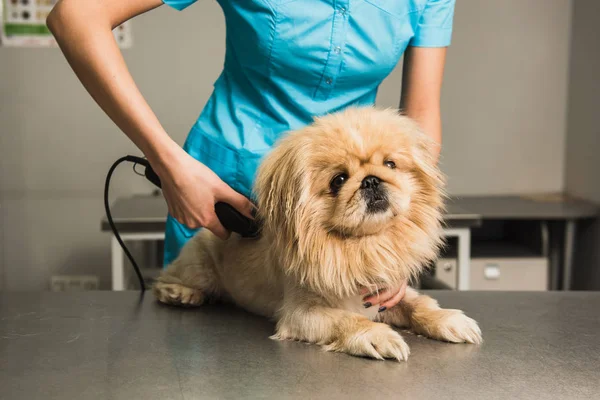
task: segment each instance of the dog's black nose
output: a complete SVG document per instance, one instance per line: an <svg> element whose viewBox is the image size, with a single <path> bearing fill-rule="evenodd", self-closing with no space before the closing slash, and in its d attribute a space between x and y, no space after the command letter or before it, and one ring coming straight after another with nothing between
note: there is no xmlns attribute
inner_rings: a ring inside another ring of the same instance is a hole
<svg viewBox="0 0 600 400"><path fill-rule="evenodd" d="M361 187L363 189L376 189L381 182L379 178L375 176L369 175L362 180Z"/></svg>

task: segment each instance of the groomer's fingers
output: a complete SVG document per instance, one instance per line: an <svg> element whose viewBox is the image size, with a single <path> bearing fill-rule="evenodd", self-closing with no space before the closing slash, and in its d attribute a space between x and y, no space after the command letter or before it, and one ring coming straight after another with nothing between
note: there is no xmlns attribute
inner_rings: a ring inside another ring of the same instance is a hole
<svg viewBox="0 0 600 400"><path fill-rule="evenodd" d="M227 185L225 183L223 189L222 187L218 196L219 201L223 201L229 204L244 215L249 218L254 219L253 214L254 205L249 199L234 190Z"/></svg>
<svg viewBox="0 0 600 400"><path fill-rule="evenodd" d="M360 291L360 295L364 296L367 295L375 295L378 291L381 292L385 289L381 287L379 287L376 285L370 285L366 287L362 287Z"/></svg>
<svg viewBox="0 0 600 400"><path fill-rule="evenodd" d="M371 294L363 298L363 307L368 308L374 305L384 302L393 297L394 293L393 293L388 289L384 289L376 293Z"/></svg>
<svg viewBox="0 0 600 400"><path fill-rule="evenodd" d="M386 310L395 306L400 302L401 302L406 292L407 284L408 283L404 283L401 287L399 291L391 298L384 302L380 303L380 306L379 311L381 312Z"/></svg>
<svg viewBox="0 0 600 400"><path fill-rule="evenodd" d="M209 219L209 220L206 224L205 228L209 230L216 236L223 240L224 240L228 239L231 233L226 229L225 229L216 216L215 214L213 218Z"/></svg>
<svg viewBox="0 0 600 400"><path fill-rule="evenodd" d="M181 214L179 207L177 207L177 204L172 197L167 191L163 190L163 196L167 204L168 211L169 215L179 222L182 223L179 219Z"/></svg>

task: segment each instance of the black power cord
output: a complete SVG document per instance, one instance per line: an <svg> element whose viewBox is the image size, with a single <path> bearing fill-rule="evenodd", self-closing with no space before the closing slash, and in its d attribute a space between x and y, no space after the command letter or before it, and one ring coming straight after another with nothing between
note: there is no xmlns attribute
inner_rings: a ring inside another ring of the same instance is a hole
<svg viewBox="0 0 600 400"><path fill-rule="evenodd" d="M149 162L145 159L129 155L124 157L119 158L110 168L106 178L104 190L104 203L107 219L112 231L133 267L137 276L142 293L146 290L144 280L137 264L122 239L115 225L110 211L109 200L109 192L110 180L114 171L118 165L125 161L137 164L141 164L147 167L149 166Z"/></svg>
<svg viewBox="0 0 600 400"><path fill-rule="evenodd" d="M153 170L149 162L144 158L128 155L118 159L110 168L106 178L104 192L104 202L106 215L112 231L118 242L135 270L142 292L146 290L142 275L138 266L119 234L111 215L108 197L109 193L110 180L116 167L123 162L129 162L134 164L134 170L136 165L141 165L145 167L144 175L146 179L161 189L161 182L159 177ZM227 230L237 233L246 238L256 238L260 233L260 225L258 221L246 217L228 203L220 202L215 203L215 212L221 223Z"/></svg>

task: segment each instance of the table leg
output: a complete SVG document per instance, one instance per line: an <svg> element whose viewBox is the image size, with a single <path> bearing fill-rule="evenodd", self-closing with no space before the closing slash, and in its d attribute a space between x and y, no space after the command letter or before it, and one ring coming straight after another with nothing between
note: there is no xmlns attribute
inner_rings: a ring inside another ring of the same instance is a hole
<svg viewBox="0 0 600 400"><path fill-rule="evenodd" d="M572 266L574 255L574 246L576 229L576 225L575 220L567 220L565 223L564 244L563 247L563 266L562 270L563 274L562 279L562 290L568 291L571 287L572 275Z"/></svg>
<svg viewBox="0 0 600 400"><path fill-rule="evenodd" d="M119 243L114 235L111 238L111 242L112 284L112 291L120 291L124 290L124 253Z"/></svg>
<svg viewBox="0 0 600 400"><path fill-rule="evenodd" d="M128 283L126 279L124 268L125 262L125 254L114 234L111 238L111 251L112 273L112 291L120 291L124 290L128 287ZM148 241L164 240L164 232L140 232L138 233L122 233L120 236L123 241L135 241L139 242Z"/></svg>
<svg viewBox="0 0 600 400"><path fill-rule="evenodd" d="M459 241L458 248L458 261L457 263L459 268L458 275L458 290L469 290L470 286L470 272L471 240L470 229L461 229L458 236Z"/></svg>
<svg viewBox="0 0 600 400"><path fill-rule="evenodd" d="M558 221L551 221L548 223L549 229L549 241L550 245L549 247L548 258L550 270L550 290L555 291L560 290L560 273L562 270L561 250L563 246L561 242L561 223Z"/></svg>

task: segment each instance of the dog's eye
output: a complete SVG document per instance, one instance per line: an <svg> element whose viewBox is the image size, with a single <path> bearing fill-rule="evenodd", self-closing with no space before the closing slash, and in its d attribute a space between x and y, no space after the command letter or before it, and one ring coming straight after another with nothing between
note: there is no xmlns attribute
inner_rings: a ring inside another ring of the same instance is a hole
<svg viewBox="0 0 600 400"><path fill-rule="evenodd" d="M391 169L395 169L396 168L396 164L392 161L390 160L388 160L384 162L384 165Z"/></svg>
<svg viewBox="0 0 600 400"><path fill-rule="evenodd" d="M343 173L335 176L330 183L330 188L332 192L332 193L336 194L347 180L348 179L348 175Z"/></svg>

